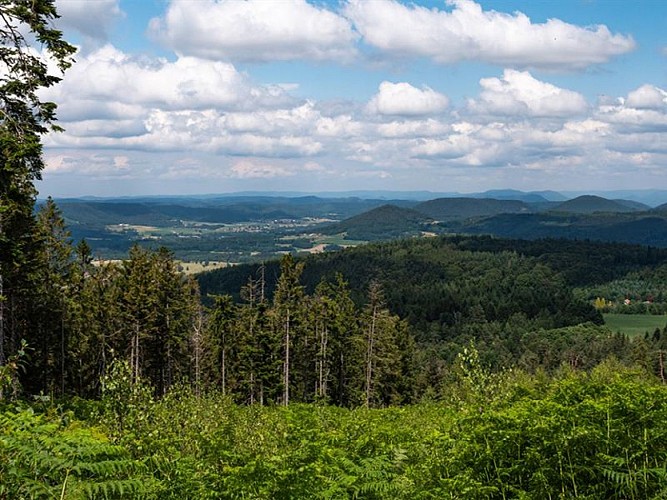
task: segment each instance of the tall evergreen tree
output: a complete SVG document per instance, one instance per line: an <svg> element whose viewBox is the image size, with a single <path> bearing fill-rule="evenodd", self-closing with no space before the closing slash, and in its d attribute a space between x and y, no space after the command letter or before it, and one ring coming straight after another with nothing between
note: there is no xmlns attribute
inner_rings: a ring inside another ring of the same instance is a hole
<svg viewBox="0 0 667 500"><path fill-rule="evenodd" d="M337 273L334 284L323 280L317 287L309 308L308 323L313 339L313 367L315 398L341 405L348 405L353 398L349 395L355 383L350 383L353 379L360 380L359 375L354 372L360 372L362 361L354 342L359 333L356 311L348 286L341 275Z"/></svg>
<svg viewBox="0 0 667 500"><path fill-rule="evenodd" d="M29 46L34 38L42 47L42 53L53 60L62 72L71 65L71 57L76 49L63 40L61 32L53 28L51 23L57 16L53 0L15 0L0 4L0 59L4 72L0 80L0 366L4 365L8 354L12 354L18 347L18 337L26 333L28 318L20 317L28 311L20 305L30 298L24 294L31 284L31 253L34 228L33 210L36 194L34 182L40 179L43 167L41 135L56 128L56 104L40 99L39 91L57 83L61 77L49 74L46 60Z"/></svg>
<svg viewBox="0 0 667 500"><path fill-rule="evenodd" d="M277 327L282 336L283 355L282 378L283 392L282 401L284 405L288 405L290 400L290 390L293 382L291 372L293 363L298 365L300 350L293 351L295 339L298 335L302 319L304 292L303 287L300 283L300 277L302 273L304 264L301 262L297 264L289 253L281 258L280 275L274 296L274 310Z"/></svg>
<svg viewBox="0 0 667 500"><path fill-rule="evenodd" d="M230 373L235 374L234 366L238 364L238 356L233 356L234 349L237 318L238 311L230 295L213 296L213 304L209 311L208 323L211 347L214 360L211 364L211 368L214 374L214 378L223 395L227 395L230 391Z"/></svg>
<svg viewBox="0 0 667 500"><path fill-rule="evenodd" d="M381 284L375 280L371 280L368 291L368 302L362 314L362 321L364 333L364 405L367 407L379 404L388 404L395 397L396 387L396 382L401 376L400 353L398 343L400 320L387 309Z"/></svg>
<svg viewBox="0 0 667 500"><path fill-rule="evenodd" d="M71 303L72 247L69 233L66 229L62 214L52 199L48 198L44 205L37 214L36 235L37 258L33 262L33 270L36 279L32 289L31 329L26 334L26 339L32 350L32 376L26 378L27 388L30 392L48 391L65 394L67 367L67 350L69 342L69 322L67 318Z"/></svg>

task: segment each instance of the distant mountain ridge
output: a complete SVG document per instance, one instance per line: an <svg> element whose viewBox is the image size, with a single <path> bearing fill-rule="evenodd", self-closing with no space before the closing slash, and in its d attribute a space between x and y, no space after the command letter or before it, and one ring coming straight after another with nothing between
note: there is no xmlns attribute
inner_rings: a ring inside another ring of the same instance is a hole
<svg viewBox="0 0 667 500"><path fill-rule="evenodd" d="M550 209L555 212L563 212L585 214L592 214L597 212L618 213L641 211L647 210L651 208L646 205L628 200L611 200L595 195L583 195L578 197L564 202Z"/></svg>
<svg viewBox="0 0 667 500"><path fill-rule="evenodd" d="M347 235L354 234L356 240L390 239L417 234L419 225L430 224L431 232L438 233L487 234L503 237L525 239L550 238L586 239L667 247L667 203L653 209L644 204L630 200L611 200L593 195L585 195L561 203L545 202L530 203L514 200L500 200L480 198L441 198L416 204L411 210L383 207L383 211L373 210L367 214L361 214L330 227L331 232L344 228Z"/></svg>
<svg viewBox="0 0 667 500"><path fill-rule="evenodd" d="M366 240L389 239L399 237L419 235L429 230L432 219L420 212L411 208L399 207L390 204L386 204L327 227L322 231L327 234L345 233L347 238L353 240L359 239Z"/></svg>
<svg viewBox="0 0 667 500"><path fill-rule="evenodd" d="M516 200L504 200L484 198L439 198L432 200L423 202L415 206L414 209L434 219L439 220L457 219L475 217L495 215L503 213L527 213L533 211L525 202Z"/></svg>

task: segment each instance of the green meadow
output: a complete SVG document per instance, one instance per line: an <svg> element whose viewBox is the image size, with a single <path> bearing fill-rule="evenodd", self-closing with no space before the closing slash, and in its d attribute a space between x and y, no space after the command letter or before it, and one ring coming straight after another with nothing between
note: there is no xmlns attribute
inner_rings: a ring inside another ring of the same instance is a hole
<svg viewBox="0 0 667 500"><path fill-rule="evenodd" d="M664 329L667 325L667 315L630 314L603 314L605 323L611 330L615 332L619 331L630 336L643 335L647 332L652 335L656 328Z"/></svg>

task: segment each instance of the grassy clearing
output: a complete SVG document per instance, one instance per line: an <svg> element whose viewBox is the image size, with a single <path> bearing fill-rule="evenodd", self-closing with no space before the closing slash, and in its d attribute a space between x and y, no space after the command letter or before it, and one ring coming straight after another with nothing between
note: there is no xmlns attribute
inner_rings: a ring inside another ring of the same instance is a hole
<svg viewBox="0 0 667 500"><path fill-rule="evenodd" d="M177 261L178 265L182 268L182 271L186 274L194 274L206 271L227 267L227 262L212 261L204 262L191 262Z"/></svg>
<svg viewBox="0 0 667 500"><path fill-rule="evenodd" d="M663 329L667 324L667 315L627 314L603 314L606 325L613 331L619 331L630 336L639 335L643 335L648 331L650 335L657 328Z"/></svg>
<svg viewBox="0 0 667 500"><path fill-rule="evenodd" d="M315 244L336 245L343 247L352 247L368 243L367 241L361 240L350 240L346 239L342 233L337 235L324 235L315 239Z"/></svg>

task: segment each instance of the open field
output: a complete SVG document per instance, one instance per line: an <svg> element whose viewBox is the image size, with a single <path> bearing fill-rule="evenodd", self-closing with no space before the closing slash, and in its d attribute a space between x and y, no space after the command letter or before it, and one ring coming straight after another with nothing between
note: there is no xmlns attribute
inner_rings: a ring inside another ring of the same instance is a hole
<svg viewBox="0 0 667 500"><path fill-rule="evenodd" d="M629 336L643 335L647 332L651 334L658 328L663 329L667 324L667 315L621 314L603 314L606 325L614 332L619 331Z"/></svg>
<svg viewBox="0 0 667 500"><path fill-rule="evenodd" d="M180 267L185 274L194 274L206 271L227 267L228 263L224 262L211 261L203 262L193 262L177 261Z"/></svg>

